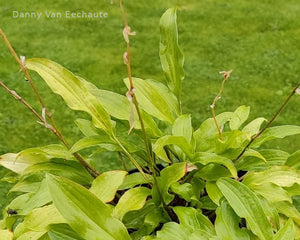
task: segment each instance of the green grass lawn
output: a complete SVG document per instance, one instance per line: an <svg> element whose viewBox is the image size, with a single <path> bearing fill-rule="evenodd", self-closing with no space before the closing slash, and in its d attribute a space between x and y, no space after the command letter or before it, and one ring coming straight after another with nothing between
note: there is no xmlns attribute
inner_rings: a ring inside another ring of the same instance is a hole
<svg viewBox="0 0 300 240"><path fill-rule="evenodd" d="M186 75L183 85L183 112L192 113L194 127L197 128L202 121L211 115L209 106L219 89L222 79L218 71L234 69L221 98L217 105L215 112L232 111L240 105L245 104L251 107L251 119L261 116L269 119L299 80L300 52L299 44L300 38L300 6L298 0L255 0L249 1L229 0L138 1L125 1L131 28L138 34L131 38L133 75L144 79L149 78L163 81L164 77L162 73L158 54L159 38L159 18L167 8L176 5L182 9L178 12L179 41L185 57L185 67ZM49 1L26 0L24 1L7 1L0 5L0 25L20 56L49 58L59 63L103 89L108 89L124 94L127 90L122 80L126 76L126 70L122 56L126 47L122 36L123 22L117 1L111 6L108 1ZM25 148L58 142L55 138L45 130L23 106L0 88L0 154L7 152L17 152ZM37 75L32 74L40 93L69 141L73 143L81 137L73 122L80 114L70 111L59 96L52 94L44 82ZM41 111L26 81L3 42L0 40L0 79L35 107ZM14 19L11 13L16 10L21 11L50 11L54 12L75 11L100 11L109 13L107 19L48 19L44 16L40 19ZM287 107L273 124L300 124L300 97L294 97ZM300 136L275 143L291 153L299 148ZM9 186L2 183L0 187L0 205L5 205L6 199L5 195ZM4 174L4 170L0 170L0 176Z"/></svg>

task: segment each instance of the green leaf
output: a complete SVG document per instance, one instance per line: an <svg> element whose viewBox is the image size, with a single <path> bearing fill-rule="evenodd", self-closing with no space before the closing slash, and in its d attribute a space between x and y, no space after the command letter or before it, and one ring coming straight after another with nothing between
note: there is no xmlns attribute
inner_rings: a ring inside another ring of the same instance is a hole
<svg viewBox="0 0 300 240"><path fill-rule="evenodd" d="M268 167L282 165L284 164L286 160L289 156L289 154L283 151L275 149L267 149L259 150L259 152L256 152L252 149L248 149L244 155L244 157L243 157L236 162L236 166L238 170L253 171L263 171L267 169Z"/></svg>
<svg viewBox="0 0 300 240"><path fill-rule="evenodd" d="M88 137L98 135L99 133L92 123L91 121L84 119L77 119L76 118L75 123L80 130L84 135Z"/></svg>
<svg viewBox="0 0 300 240"><path fill-rule="evenodd" d="M74 110L78 110L86 112L92 116L93 122L97 128L101 128L110 134L113 134L113 127L111 122L110 117L96 97L90 93L86 87L79 78L78 78L68 70L60 65L56 63L46 59L38 58L35 58L26 60L26 65L29 70L33 70L37 72L46 82L52 91L60 95L65 101L70 108Z"/></svg>
<svg viewBox="0 0 300 240"><path fill-rule="evenodd" d="M209 118L203 122L199 128L195 131L193 135L196 141L196 147L197 151L206 151L212 149L212 147L211 140L215 141L218 131L214 122L214 118ZM233 112L225 112L216 116L217 121L220 127L223 128L224 124L230 120L233 114Z"/></svg>
<svg viewBox="0 0 300 240"><path fill-rule="evenodd" d="M51 157L44 152L40 150L39 151L35 151L31 149L25 149L17 154L13 153L8 153L1 156L0 157L0 164L4 167L18 174L22 174L26 168L34 164L43 162L48 161Z"/></svg>
<svg viewBox="0 0 300 240"><path fill-rule="evenodd" d="M157 232L157 240L175 240L173 239L180 240L190 240L189 236L190 234L189 230L185 228L185 227L174 222L169 222L165 224L164 224L161 230ZM207 239L205 238L204 238L205 240ZM202 240L201 238L200 240Z"/></svg>
<svg viewBox="0 0 300 240"><path fill-rule="evenodd" d="M38 166L44 166L48 164L50 159L55 158L61 158L65 160L67 159L74 160L74 158L67 148L62 145L58 144L54 144L45 146L42 147L25 149L17 154L11 153L5 154L0 157L0 164L16 173L23 175L24 174L32 173L31 170L38 168ZM77 164L82 172L83 169L80 164L73 161L68 161L67 165L69 164L73 166ZM85 177L90 178L90 177L86 172ZM85 174L81 172L79 175L83 176ZM37 165L41 163L43 165Z"/></svg>
<svg viewBox="0 0 300 240"><path fill-rule="evenodd" d="M130 109L130 104L126 96L120 95L120 94L105 90L97 89L99 88L93 87L94 88L89 87L89 91L95 96L99 99L106 111L112 116L118 119L125 120L129 121Z"/></svg>
<svg viewBox="0 0 300 240"><path fill-rule="evenodd" d="M259 153L264 156L264 157L267 161L268 165L271 166L284 165L284 164L289 156L290 156L290 154L284 151L276 149L261 149L263 150L259 150Z"/></svg>
<svg viewBox="0 0 300 240"><path fill-rule="evenodd" d="M9 230L4 230L0 229L0 239L3 240L13 240L14 236L12 232Z"/></svg>
<svg viewBox="0 0 300 240"><path fill-rule="evenodd" d="M155 231L155 228L159 226L160 223L164 223L170 221L169 216L165 216L167 215L162 208L163 207L155 207L153 210L146 215L145 216L142 222L144 223L141 226L141 220L137 226L138 230L137 231L132 233L131 235L132 239L136 240L143 239L142 237L150 234ZM135 213L138 214L138 212Z"/></svg>
<svg viewBox="0 0 300 240"><path fill-rule="evenodd" d="M188 158L192 159L194 154L193 149L193 148L189 142L182 136L177 136L165 135L157 140L153 146L153 150L158 157L167 162L170 162L166 153L164 149L165 146L173 144L181 148Z"/></svg>
<svg viewBox="0 0 300 240"><path fill-rule="evenodd" d="M18 174L22 174L25 169L32 164L34 164L29 160L25 159L19 160L17 163L15 160L17 156L17 154L13 153L7 153L5 154L0 156L0 164L4 167Z"/></svg>
<svg viewBox="0 0 300 240"><path fill-rule="evenodd" d="M219 164L215 164L211 163L211 164L206 165L201 168L197 171L196 175L202 179L206 180L207 181L215 181L222 177L231 177L232 175L227 168Z"/></svg>
<svg viewBox="0 0 300 240"><path fill-rule="evenodd" d="M48 174L47 177L48 187L52 197L54 204L68 223L79 235L85 239L114 240L124 239L125 240L131 240L124 225L118 220L112 217L110 208L106 206L103 202L85 188L69 180Z"/></svg>
<svg viewBox="0 0 300 240"><path fill-rule="evenodd" d="M239 107L234 111L232 118L231 116L231 118L229 123L231 131L232 130L238 130L243 123L247 120L250 112L250 107L244 105Z"/></svg>
<svg viewBox="0 0 300 240"><path fill-rule="evenodd" d="M185 137L188 142L190 143L192 138L193 128L192 130L191 116L187 114L186 114L178 117L175 121L172 127L172 135L177 136L181 136Z"/></svg>
<svg viewBox="0 0 300 240"><path fill-rule="evenodd" d="M153 186L152 191L152 197L155 203L158 204L160 203L160 195L161 194L166 204L170 203L173 199L174 195L169 194L168 191L172 183L176 182L179 180L186 174L187 170L187 164L185 163L176 163L164 168L161 172L161 173L160 177L157 177L157 181L159 186L160 192L161 193L158 192L156 185Z"/></svg>
<svg viewBox="0 0 300 240"><path fill-rule="evenodd" d="M178 224L174 222L169 222L165 224L164 224L162 229L161 230L157 232L157 238L153 238L159 240L175 240L173 239L180 240L221 240L221 239L203 230L199 229L192 231L186 227L180 224Z"/></svg>
<svg viewBox="0 0 300 240"><path fill-rule="evenodd" d="M50 230L49 228L48 234L50 238L50 240L84 240L84 239L78 236L76 232L72 229L71 229L69 225L65 224L52 224L54 225L50 225Z"/></svg>
<svg viewBox="0 0 300 240"><path fill-rule="evenodd" d="M198 230L202 230L212 235L216 235L216 233L212 224L208 218L201 213L201 210L197 210L191 207L186 207L176 206L178 207L173 207L174 212L175 212L179 219L180 225L181 225L193 231Z"/></svg>
<svg viewBox="0 0 300 240"><path fill-rule="evenodd" d="M196 198L195 197L194 195L193 186L189 183L187 183L181 184L177 182L176 182L172 184L171 183L171 188L172 192L173 192L182 198L189 202L190 202L192 197Z"/></svg>
<svg viewBox="0 0 300 240"><path fill-rule="evenodd" d="M137 229L139 230L131 234L132 239L141 239L141 237L150 234L159 224L160 223L164 223L170 221L170 219L166 212L163 210L162 206L157 207L154 203L153 200L148 200L143 208L139 209L140 210L131 211L125 214L122 220L128 229L129 228L133 229Z"/></svg>
<svg viewBox="0 0 300 240"><path fill-rule="evenodd" d="M151 193L149 188L141 187L136 187L138 188L133 188L126 191L124 195L120 198L118 203L115 208L113 212L113 215L117 218L121 220L122 220L123 217L127 212L140 209L145 205L146 199L150 194Z"/></svg>
<svg viewBox="0 0 300 240"><path fill-rule="evenodd" d="M279 215L279 214L276 208L273 203L271 203L266 199L265 198L258 195L258 197L265 213L265 214L268 218L270 222L273 229L274 230L278 230L280 228Z"/></svg>
<svg viewBox="0 0 300 240"><path fill-rule="evenodd" d="M292 203L285 201L283 202L277 202L273 204L276 208L278 212L290 218L294 218L293 219L298 225L300 225L300 214L296 208Z"/></svg>
<svg viewBox="0 0 300 240"><path fill-rule="evenodd" d="M300 196L300 185L298 184L294 184L293 186L289 187L287 187L283 188L287 191L288 191L289 195L292 196Z"/></svg>
<svg viewBox="0 0 300 240"><path fill-rule="evenodd" d="M40 232L47 231L50 224L65 223L64 219L53 205L48 205L50 206L46 206L39 208L37 208L32 211L27 215L25 217L23 222L17 225L17 227L14 232L15 233L15 237L18 237L27 232L30 231Z"/></svg>
<svg viewBox="0 0 300 240"><path fill-rule="evenodd" d="M239 149L245 144L243 144L248 138L247 134L244 133L238 130L234 130L229 132L224 132L222 135L222 139L216 139L214 144L216 149L215 152L218 154L225 154L232 149Z"/></svg>
<svg viewBox="0 0 300 240"><path fill-rule="evenodd" d="M299 192L297 195L293 196L292 195L293 204L298 211L299 213L300 211L300 197ZM299 184L298 186L298 191L299 189Z"/></svg>
<svg viewBox="0 0 300 240"><path fill-rule="evenodd" d="M242 132L243 132L247 133L249 138L250 138L254 135L258 133L260 130L261 124L265 121L267 121L267 119L263 118L258 118L256 119L255 119L246 125L242 130Z"/></svg>
<svg viewBox="0 0 300 240"><path fill-rule="evenodd" d="M222 192L219 189L216 184L216 182L211 182L207 181L206 184L206 190L208 195L215 204L219 206L220 204L220 200L223 196Z"/></svg>
<svg viewBox="0 0 300 240"><path fill-rule="evenodd" d="M285 163L286 166L289 166L294 168L298 170L300 170L300 150L297 151L293 153L293 154L289 156Z"/></svg>
<svg viewBox="0 0 300 240"><path fill-rule="evenodd" d="M265 142L278 138L283 138L288 136L300 134L300 126L290 125L283 125L281 126L271 127L264 131L259 138L258 138L253 142L252 147L257 147L264 143Z"/></svg>
<svg viewBox="0 0 300 240"><path fill-rule="evenodd" d="M199 205L201 209L210 210L216 210L217 206L210 198L209 196L202 196L204 197L200 197L199 202L200 204Z"/></svg>
<svg viewBox="0 0 300 240"><path fill-rule="evenodd" d="M113 92L99 89L90 83L86 81L86 85L91 93L99 99L102 105L107 112L113 117L121 120L125 120L129 121L130 117L131 109L131 105L127 97ZM145 111L141 111L141 112L146 130L154 136L160 136L161 132L152 118ZM136 110L134 107L134 115L136 120L134 123L134 128L141 129L141 127L138 115Z"/></svg>
<svg viewBox="0 0 300 240"><path fill-rule="evenodd" d="M60 144L50 144L52 145L42 146L44 147L32 148L26 149L25 152L21 151L23 152L19 153L20 156L26 152L27 153L37 154L37 153L41 152L41 154L45 154L49 159L55 158L59 158L67 160L74 160L75 158L65 146Z"/></svg>
<svg viewBox="0 0 300 240"><path fill-rule="evenodd" d="M227 178L222 178L217 181L217 185L231 206L240 218L245 218L247 225L251 231L255 234L262 240L271 240L273 235L271 226L264 212L260 202L258 198L253 191L252 191L244 184L234 180Z"/></svg>
<svg viewBox="0 0 300 240"><path fill-rule="evenodd" d="M159 23L160 29L160 57L162 68L164 72L167 82L168 86L176 96L179 102L181 98L182 82L184 78L184 72L183 68L184 60L182 52L179 47L178 42L177 17L176 12L176 8L169 8L162 16Z"/></svg>
<svg viewBox="0 0 300 240"><path fill-rule="evenodd" d="M125 178L122 184L119 188L119 190L123 190L131 188L137 185L146 184L153 181L153 179L152 175L146 174L145 174L148 180L145 179L143 175L139 172L135 172L137 173L130 174L125 176Z"/></svg>
<svg viewBox="0 0 300 240"><path fill-rule="evenodd" d="M45 230L41 232L29 231L21 235L18 239L19 240L51 240L45 236L46 230Z"/></svg>
<svg viewBox="0 0 300 240"><path fill-rule="evenodd" d="M24 176L20 179L19 179L18 183L13 186L10 190L9 192L25 192L23 193L30 192L36 192L39 188L42 180L42 176L38 174L31 174L33 175L25 176Z"/></svg>
<svg viewBox="0 0 300 240"><path fill-rule="evenodd" d="M164 84L154 81L149 79L145 80L138 78L132 78L135 89L135 94L138 102L141 107L144 111L160 120L170 122L168 123L173 123L175 119L179 114L179 110L178 103L176 100L176 98ZM127 77L124 81L127 87L129 88L129 80Z"/></svg>
<svg viewBox="0 0 300 240"><path fill-rule="evenodd" d="M110 138L107 134L103 133L105 134L89 136L81 139L74 144L70 150L72 152L77 152L83 149L88 148L93 146L97 146L101 144L110 144L115 145L116 150L121 150L115 143L114 141L110 139Z"/></svg>
<svg viewBox="0 0 300 240"><path fill-rule="evenodd" d="M232 161L232 160L229 159L225 157L218 155L214 154L216 153L198 152L195 156L192 162L196 163L197 162L202 164L205 165L212 163L216 163L222 165L224 165L230 172L234 178L237 178L237 171Z"/></svg>
<svg viewBox="0 0 300 240"><path fill-rule="evenodd" d="M290 187L295 183L296 183L300 184L300 173L292 168L291 168L287 166L277 166L273 167L268 169L268 170L261 172L251 172L247 174L243 181L243 183L249 186L254 185L259 185L268 182L275 184L282 187Z"/></svg>
<svg viewBox="0 0 300 240"><path fill-rule="evenodd" d="M260 159L264 161L265 162L267 162L266 158L259 152L252 149L247 149L244 154L243 156L246 157L255 157Z"/></svg>
<svg viewBox="0 0 300 240"><path fill-rule="evenodd" d="M294 224L292 219L289 219L286 223L276 234L273 239L274 240L294 240L295 238L295 234L296 232Z"/></svg>
<svg viewBox="0 0 300 240"><path fill-rule="evenodd" d="M78 162L74 161L67 161L59 159L55 159L57 160L52 160L49 162L45 162L36 164L29 167L24 171L24 175L30 175L36 173L44 173L48 172L53 174L56 175L65 177L84 185L89 185L92 181L93 179L83 166Z"/></svg>
<svg viewBox="0 0 300 240"><path fill-rule="evenodd" d="M115 170L115 171L104 172L94 180L90 189L90 191L94 194L103 202L109 202L113 200L118 189L123 182L125 177L127 173L126 171Z"/></svg>
<svg viewBox="0 0 300 240"><path fill-rule="evenodd" d="M35 208L43 206L51 202L51 197L48 190L47 185L45 180L43 180L40 185L40 186L36 192L23 194L17 197L9 204L8 208L12 209L16 209L19 215L25 215Z"/></svg>
<svg viewBox="0 0 300 240"><path fill-rule="evenodd" d="M223 201L219 207L217 208L216 213L215 228L218 236L223 240L250 240L250 238L246 231L245 231L239 227L240 218L239 218L227 202L228 201Z"/></svg>
<svg viewBox="0 0 300 240"><path fill-rule="evenodd" d="M257 184L251 185L247 185L247 184L243 182L245 184L250 188L257 193L261 195L265 198L271 203L277 202L284 201L292 202L292 200L287 191L286 191L281 187L270 182L267 182L256 185Z"/></svg>
<svg viewBox="0 0 300 240"><path fill-rule="evenodd" d="M202 196L201 195L205 190L204 191L205 187L205 182L201 177L197 176L197 172L193 177L191 181L190 180L190 184L192 184L193 191L194 193L194 198L193 196L192 201L193 199L200 200L198 199Z"/></svg>

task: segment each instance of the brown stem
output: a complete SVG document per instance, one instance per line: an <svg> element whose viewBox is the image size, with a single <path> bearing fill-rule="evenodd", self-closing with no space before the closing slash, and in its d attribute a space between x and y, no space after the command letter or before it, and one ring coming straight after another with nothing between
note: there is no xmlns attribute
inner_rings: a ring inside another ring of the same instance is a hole
<svg viewBox="0 0 300 240"><path fill-rule="evenodd" d="M101 174L97 171L87 163L85 159L83 159L83 158L79 153L75 152L71 154L82 164L82 165L90 174L91 176L95 178L99 176Z"/></svg>
<svg viewBox="0 0 300 240"><path fill-rule="evenodd" d="M24 73L26 79L28 80L33 91L45 112L47 116L51 123L51 125L47 124L45 119L39 115L29 104L18 95L14 95L15 92L11 90L2 83L1 86L3 87L11 94L33 112L35 116L39 118L39 120L43 123L43 125L56 135L61 142L69 149L70 149L70 145L62 134L47 108L44 103L39 93L36 88L32 79L27 69L25 64L23 63L22 62L15 51L4 33L0 27L0 34L12 55L15 59ZM96 177L100 174L95 170L77 153L73 153L74 157L86 168L93 177ZM40 117L42 118L41 120Z"/></svg>
<svg viewBox="0 0 300 240"><path fill-rule="evenodd" d="M235 161L240 159L243 155L245 152L256 139L268 128L269 128L274 121L281 112L283 109L285 107L292 97L296 92L300 85L300 81L294 88L286 99L280 107L275 113L271 119L266 126L262 129L255 135L253 136L249 142L244 148L240 154L239 154L235 160Z"/></svg>
<svg viewBox="0 0 300 240"><path fill-rule="evenodd" d="M134 87L132 77L131 71L130 58L130 46L129 42L130 41L126 42L126 49L127 57L126 55L127 60L126 67L127 65L127 70L130 86L130 90L134 89ZM128 23L125 10L124 9L122 2L122 0L119 0L120 7L122 12L122 15L124 20L125 28L129 27L128 26Z"/></svg>
<svg viewBox="0 0 300 240"><path fill-rule="evenodd" d="M219 134L219 139L222 140L222 131L217 121L215 111L215 107L217 102L221 97L222 92L223 92L226 80L228 79L232 70L228 71L223 71L219 73L223 74L223 79L221 87L218 94L217 95L214 99L212 104L210 106L212 113L214 121L215 124Z"/></svg>
<svg viewBox="0 0 300 240"><path fill-rule="evenodd" d="M51 123L51 124L56 131L59 136L63 139L63 141L68 147L69 148L70 146L64 138L57 126L54 120L51 115L51 114L46 107L39 93L36 88L34 83L25 65L21 61L17 54L13 48L9 41L4 33L0 27L0 34L12 55L15 59L16 61L19 65L24 74L26 79L28 80L33 91L41 105L45 110L45 112Z"/></svg>
<svg viewBox="0 0 300 240"><path fill-rule="evenodd" d="M40 121L40 123L52 132L69 150L70 148L65 144L64 139L65 138L61 138L61 136L52 125L48 124L42 116L27 102L14 91L10 89L1 81L0 80L0 85L11 95L16 99L19 101L29 109ZM95 178L100 174L90 166L78 153L73 153L73 155L87 170L91 175L92 176Z"/></svg>
<svg viewBox="0 0 300 240"><path fill-rule="evenodd" d="M10 94L16 99L19 101L29 109L42 123L46 123L45 122L42 116L39 115L34 108L21 97L14 91L10 89L1 81L0 80L0 85ZM49 126L48 128L53 132L54 131L56 130L54 129L53 128Z"/></svg>
<svg viewBox="0 0 300 240"><path fill-rule="evenodd" d="M138 102L134 93L134 86L132 78L131 68L130 61L130 47L129 38L127 42L126 40L126 48L127 46L125 58L126 56L126 61L125 61L127 68L127 72L129 80L130 88L129 87L129 92L132 98L133 104L134 104L140 121L143 138L149 160L149 166L154 178L154 184L156 185L158 192L159 195L164 208L170 215L171 211L164 201L158 183L155 170L152 156L147 138L146 132L142 116L141 117L141 112L139 107ZM122 2L122 0L119 0L120 6L122 13L125 25L125 28L128 28L128 23L125 10L124 9Z"/></svg>
<svg viewBox="0 0 300 240"><path fill-rule="evenodd" d="M130 45L129 41L126 41L127 48L126 53L126 58L127 74L129 79L130 87L129 92L132 98L133 103L135 106L139 119L141 126L141 127L143 138L148 156L149 158L149 163L151 168L153 167L153 162L149 145L147 138L146 132L143 120L139 106L139 105L133 90L134 89L134 85L132 79L131 69L130 60ZM125 10L124 9L122 2L122 0L119 0L120 6L124 20L125 26L125 28L128 27L128 23Z"/></svg>

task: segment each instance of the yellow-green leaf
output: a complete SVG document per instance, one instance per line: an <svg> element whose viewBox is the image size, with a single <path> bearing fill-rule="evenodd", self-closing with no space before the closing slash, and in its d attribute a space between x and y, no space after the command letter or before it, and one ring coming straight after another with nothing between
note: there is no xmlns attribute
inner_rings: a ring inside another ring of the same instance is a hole
<svg viewBox="0 0 300 240"><path fill-rule="evenodd" d="M87 87L90 93L91 93L99 99L104 109L113 117L122 120L126 120L130 122L130 117L133 117L135 119L134 124L134 128L141 129L141 127L136 109L132 106L132 102L129 102L128 98L123 95L118 94L110 91L104 90L99 89L91 83L84 81L84 83ZM160 136L161 132L157 126L155 122L149 114L142 110L141 112L143 119L146 131L154 136ZM131 114L132 113L135 115L131 116Z"/></svg>
<svg viewBox="0 0 300 240"><path fill-rule="evenodd" d="M178 44L177 16L176 12L176 8L170 8L163 14L160 20L160 37L161 35L160 44L160 57L162 68L165 74L166 80L168 86L176 96L179 102L182 88L182 82L184 78L184 70L183 68L184 60L182 52Z"/></svg>
<svg viewBox="0 0 300 240"><path fill-rule="evenodd" d="M194 156L193 148L189 142L187 141L185 137L181 136L175 136L165 135L157 140L154 145L153 148L153 150L157 155L159 157L163 160L167 162L170 162L164 149L165 146L170 145L175 145L181 148L183 152L187 155L188 158L192 159Z"/></svg>
<svg viewBox="0 0 300 240"><path fill-rule="evenodd" d="M82 237L85 239L114 240L129 240L131 239L124 225L118 220L111 215L111 209L92 193L82 186L64 178L54 176L49 174L46 178L48 183L48 187L54 204L61 214L72 228L74 230Z"/></svg>
<svg viewBox="0 0 300 240"><path fill-rule="evenodd" d="M143 80L139 78L132 78L135 90L135 94L138 102L140 106L144 111L160 120L168 122L173 123L175 119L179 114L179 110L178 103L175 96L172 93L164 84L152 80L146 79L148 80ZM129 89L129 79L123 80Z"/></svg>
<svg viewBox="0 0 300 240"><path fill-rule="evenodd" d="M217 181L217 185L230 205L239 217L246 219L246 223L248 228L256 235L262 240L272 240L273 233L270 222L265 214L262 206L258 198L253 191L252 191L244 184L234 180L227 178L222 178Z"/></svg>
<svg viewBox="0 0 300 240"><path fill-rule="evenodd" d="M250 240L250 238L247 232L239 227L240 218L239 218L227 202L228 201L223 201L216 211L216 215L215 226L217 234L222 240Z"/></svg>
<svg viewBox="0 0 300 240"><path fill-rule="evenodd" d="M276 234L273 240L294 240L295 238L295 234L296 232L294 224L292 219L290 218L286 223Z"/></svg>
<svg viewBox="0 0 300 240"><path fill-rule="evenodd" d="M14 236L12 232L9 230L4 230L0 229L0 239L3 240L13 240Z"/></svg>
<svg viewBox="0 0 300 240"><path fill-rule="evenodd" d="M136 187L138 188L133 188L126 191L124 195L120 198L118 203L115 208L113 212L113 216L117 218L122 220L123 217L127 212L140 209L144 206L146 202L146 198L150 195L151 192L149 188L143 187Z"/></svg>
<svg viewBox="0 0 300 240"><path fill-rule="evenodd" d="M246 121L249 115L250 111L250 107L248 107L244 105L243 105L239 107L234 111L232 118L231 118L229 123L230 127L231 130L235 130L239 129L242 124Z"/></svg>
<svg viewBox="0 0 300 240"><path fill-rule="evenodd" d="M52 90L54 92L60 95L65 101L70 108L74 110L78 110L86 112L92 116L93 122L95 126L104 130L110 134L114 133L113 132L113 126L111 122L110 117L101 104L97 98L89 92L87 88L81 81L81 80L68 70L60 65L54 62L47 59L36 58L26 60L26 65L28 69L36 71L45 81Z"/></svg>
<svg viewBox="0 0 300 240"><path fill-rule="evenodd" d="M178 117L175 121L172 127L172 135L177 136L182 136L186 138L186 139L189 143L191 142L193 130L191 121L191 117L189 114L185 114Z"/></svg>
<svg viewBox="0 0 300 240"><path fill-rule="evenodd" d="M127 173L126 171L116 170L114 171L104 172L94 180L90 189L90 191L96 195L102 202L109 202L113 200L118 189L123 182L125 177Z"/></svg>

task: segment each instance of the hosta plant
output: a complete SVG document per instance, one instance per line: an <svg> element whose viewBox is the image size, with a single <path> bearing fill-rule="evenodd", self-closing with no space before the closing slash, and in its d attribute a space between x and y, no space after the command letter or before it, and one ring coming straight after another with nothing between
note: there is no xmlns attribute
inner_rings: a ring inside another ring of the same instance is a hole
<svg viewBox="0 0 300 240"><path fill-rule="evenodd" d="M160 20L161 41L159 51L165 82L131 77L129 37L133 35L125 17L124 37L127 47L124 58L129 77L123 80L129 91L123 95L100 89L56 63L46 59L38 58L27 59L15 57L38 98L43 110L41 115L20 96L1 82L1 86L30 110L44 127L57 136L61 143L27 149L17 153L8 153L0 156L0 164L12 172L2 180L16 183L10 191L19 193L3 212L3 218L0 223L0 240L23 239L55 240L61 239L112 240L140 239L175 240L214 240L240 240L244 239L279 240L300 239L300 150L292 154L278 149L266 149L261 145L268 141L300 133L300 126L289 125L271 126L273 121L292 96L299 91L299 83L293 90L287 100L270 121L263 118L248 120L250 107L242 105L233 112L226 112L216 115L214 109L222 89L211 106L213 115L199 126L193 127L190 114L183 114L181 104L181 92L184 76L182 51L179 49L175 7L164 12ZM30 75L30 71L36 71L55 94L59 94L71 110L86 112L90 117L86 119L77 119L76 124L84 137L72 145L66 141L36 89ZM102 154L115 153L113 161L122 163L123 169L102 172L96 158ZM12 54L13 50L1 29L1 33ZM230 72L223 72L223 84L229 77Z"/></svg>

